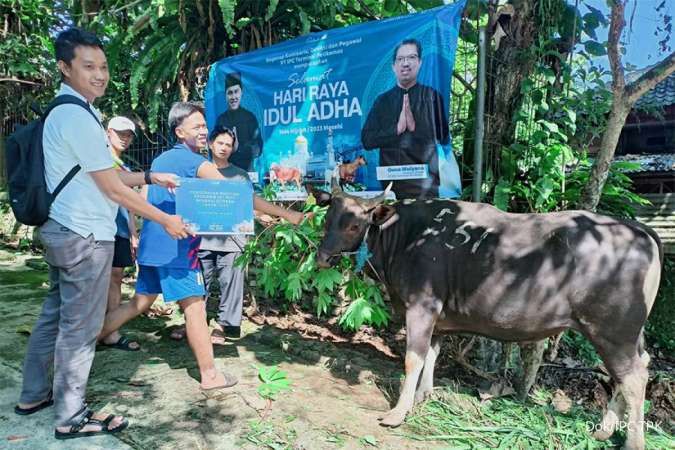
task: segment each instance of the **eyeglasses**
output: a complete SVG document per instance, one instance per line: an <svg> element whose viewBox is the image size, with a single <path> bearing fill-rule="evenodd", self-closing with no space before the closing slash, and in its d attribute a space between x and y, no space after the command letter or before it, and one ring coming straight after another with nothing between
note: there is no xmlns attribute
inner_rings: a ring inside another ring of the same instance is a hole
<svg viewBox="0 0 675 450"><path fill-rule="evenodd" d="M406 62L412 62L410 63L416 62L419 58L417 54L413 54L411 55L399 56L395 58L395 63L400 64Z"/></svg>

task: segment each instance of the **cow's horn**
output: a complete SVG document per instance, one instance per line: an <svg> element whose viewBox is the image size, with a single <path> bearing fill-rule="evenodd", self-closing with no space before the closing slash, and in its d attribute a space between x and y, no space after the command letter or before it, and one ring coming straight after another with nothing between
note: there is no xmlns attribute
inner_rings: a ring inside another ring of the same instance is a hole
<svg viewBox="0 0 675 450"><path fill-rule="evenodd" d="M385 201L388 194L392 187L393 183L390 182L389 184L381 194L377 196L367 200L364 202L367 209L373 208L373 207L377 206Z"/></svg>

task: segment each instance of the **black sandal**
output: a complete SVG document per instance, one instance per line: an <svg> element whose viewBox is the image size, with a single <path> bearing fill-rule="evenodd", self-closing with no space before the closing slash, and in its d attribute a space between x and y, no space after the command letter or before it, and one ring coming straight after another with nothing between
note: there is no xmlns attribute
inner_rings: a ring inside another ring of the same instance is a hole
<svg viewBox="0 0 675 450"><path fill-rule="evenodd" d="M22 408L17 405L15 406L14 411L17 415L30 415L39 411L45 408L52 406L54 403L53 397L53 393L54 392L50 391L46 399L40 403L32 407L28 408Z"/></svg>
<svg viewBox="0 0 675 450"><path fill-rule="evenodd" d="M127 351L139 351L141 348L139 343L135 341L130 341L126 336L121 336L117 342L109 344L102 341L98 345L105 348L112 348ZM136 348L130 347L134 342L137 346Z"/></svg>
<svg viewBox="0 0 675 450"><path fill-rule="evenodd" d="M111 434L119 432L128 427L129 423L126 418L117 426L113 428L107 428L116 415L109 414L105 419L101 420L93 418L93 411L88 411L79 424L71 425L69 432L63 432L56 430L54 434L55 438L60 440L94 436L104 434ZM81 430L87 425L97 425L101 426L101 430L81 432Z"/></svg>

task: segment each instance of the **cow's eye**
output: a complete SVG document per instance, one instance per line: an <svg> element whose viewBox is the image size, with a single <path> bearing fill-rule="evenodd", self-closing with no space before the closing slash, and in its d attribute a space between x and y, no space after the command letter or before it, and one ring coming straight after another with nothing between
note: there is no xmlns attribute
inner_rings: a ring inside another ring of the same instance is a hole
<svg viewBox="0 0 675 450"><path fill-rule="evenodd" d="M359 225L357 224L351 224L348 229L352 232L357 232L359 229Z"/></svg>

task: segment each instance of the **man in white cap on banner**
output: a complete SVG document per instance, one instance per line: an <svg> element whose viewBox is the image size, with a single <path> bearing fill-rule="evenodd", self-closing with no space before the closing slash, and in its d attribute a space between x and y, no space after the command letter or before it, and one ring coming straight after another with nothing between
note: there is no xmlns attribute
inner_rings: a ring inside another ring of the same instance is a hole
<svg viewBox="0 0 675 450"><path fill-rule="evenodd" d="M114 253L108 294L107 313L116 310L121 302L121 288L124 275L124 269L134 265L135 253L138 246L138 236L134 216L127 210L120 206L116 218L117 231L115 236ZM135 124L128 118L121 116L111 118L107 125L107 133L110 144L110 148L116 170L130 170L121 159L122 153L128 149L136 133ZM141 348L138 342L131 341L116 331L102 338L99 345L129 351L137 351Z"/></svg>

